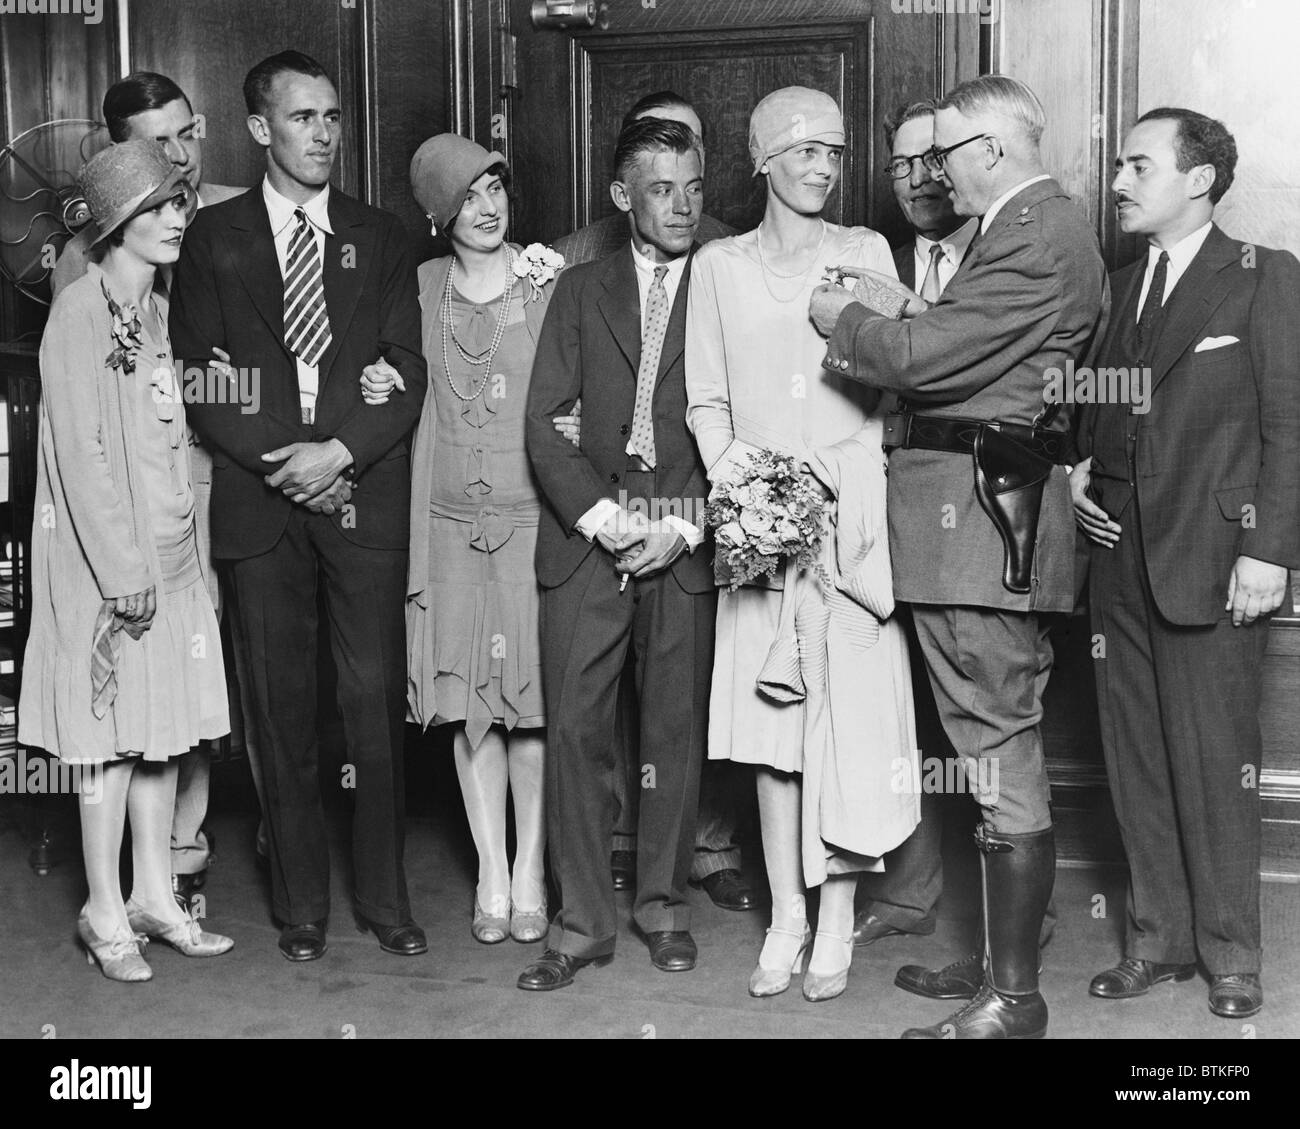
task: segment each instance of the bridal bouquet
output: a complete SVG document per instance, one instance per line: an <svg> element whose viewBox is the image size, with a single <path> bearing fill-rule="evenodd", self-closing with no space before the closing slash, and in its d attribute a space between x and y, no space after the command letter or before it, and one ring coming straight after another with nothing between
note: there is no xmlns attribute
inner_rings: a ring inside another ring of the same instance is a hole
<svg viewBox="0 0 1300 1129"><path fill-rule="evenodd" d="M715 580L732 591L763 576L772 577L778 564L787 559L797 567L815 567L824 534L824 517L829 505L812 476L800 471L797 459L767 449L747 455L748 465L737 468L733 475L717 484L705 508L705 523L715 531Z"/></svg>

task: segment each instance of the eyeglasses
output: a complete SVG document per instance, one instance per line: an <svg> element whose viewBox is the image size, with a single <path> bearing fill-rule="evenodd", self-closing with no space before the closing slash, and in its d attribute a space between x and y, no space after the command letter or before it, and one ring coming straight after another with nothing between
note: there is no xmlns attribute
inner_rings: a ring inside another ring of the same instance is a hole
<svg viewBox="0 0 1300 1129"><path fill-rule="evenodd" d="M957 149L970 143L988 138L989 134L982 134L973 136L951 146L941 149L933 147L923 155L923 161L926 167L933 172L943 172L949 155Z"/></svg>
<svg viewBox="0 0 1300 1129"><path fill-rule="evenodd" d="M904 179L910 177L914 162L921 161L924 165L927 154L915 154L892 158L885 166L891 178L895 180Z"/></svg>

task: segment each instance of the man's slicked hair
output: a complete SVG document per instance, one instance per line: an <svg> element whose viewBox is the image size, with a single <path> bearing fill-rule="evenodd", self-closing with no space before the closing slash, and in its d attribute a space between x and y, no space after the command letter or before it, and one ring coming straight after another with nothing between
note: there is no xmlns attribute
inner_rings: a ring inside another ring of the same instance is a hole
<svg viewBox="0 0 1300 1129"><path fill-rule="evenodd" d="M936 109L954 108L964 116L974 118L989 114L995 114L1012 120L1021 127L1027 139L1036 146L1040 143L1046 123L1046 114L1040 101L1028 85L1007 75L991 74L981 76L958 85L937 102Z"/></svg>
<svg viewBox="0 0 1300 1129"><path fill-rule="evenodd" d="M192 105L183 91L172 79L154 72L139 71L131 74L111 85L104 96L102 110L112 141L120 143L129 137L127 119L139 113L159 109L179 99L184 101L192 114Z"/></svg>
<svg viewBox="0 0 1300 1129"><path fill-rule="evenodd" d="M683 154L693 151L700 154L700 140L689 126L672 120L647 117L633 122L621 131L617 143L614 156L615 178L620 181L626 181L628 172L639 158L647 152L670 151Z"/></svg>
<svg viewBox="0 0 1300 1129"><path fill-rule="evenodd" d="M882 123L887 149L892 150L894 137L898 129L905 123L924 117L933 117L938 103L933 99L926 99L900 105L886 114Z"/></svg>
<svg viewBox="0 0 1300 1129"><path fill-rule="evenodd" d="M1174 145L1177 170L1184 173L1197 166L1212 165L1215 170L1215 178L1209 193L1211 204L1217 204L1233 182L1238 155L1235 140L1222 122L1192 110L1174 107L1160 107L1147 112L1138 119L1139 124L1150 120L1173 120L1177 125Z"/></svg>
<svg viewBox="0 0 1300 1129"><path fill-rule="evenodd" d="M285 50L262 60L249 71L243 83L243 93L247 111L251 115L264 115L269 104L270 89L277 75L288 72L301 74L312 78L329 77L326 71L314 58L295 50Z"/></svg>
<svg viewBox="0 0 1300 1129"><path fill-rule="evenodd" d="M668 108L680 108L689 110L699 118L698 112L689 100L674 91L665 90L648 94L637 101L627 112L622 121L620 129L625 130L634 122L644 115L653 116L653 111Z"/></svg>

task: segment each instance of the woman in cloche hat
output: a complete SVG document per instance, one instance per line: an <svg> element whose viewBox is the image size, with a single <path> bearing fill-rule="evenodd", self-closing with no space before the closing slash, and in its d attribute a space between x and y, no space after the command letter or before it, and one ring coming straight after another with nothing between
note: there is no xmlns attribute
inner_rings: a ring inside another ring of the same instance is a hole
<svg viewBox="0 0 1300 1129"><path fill-rule="evenodd" d="M745 478L748 454L762 449L796 457L838 503L838 519L828 527L818 568L785 567L780 588L748 586L719 594L708 756L755 765L762 838L772 898L772 922L748 988L753 996L783 993L811 949L802 992L809 1001L826 1001L844 992L852 955L853 900L858 871L880 869L878 857L901 842L916 825L920 801L910 788L893 786L916 747L906 643L893 609L885 524L885 473L875 393L823 367L827 346L808 317L809 300L828 266L866 267L894 276L888 242L870 228L832 224L821 217L839 181L846 140L841 110L829 95L812 89L790 86L767 95L752 112L748 142L755 175L764 178L766 214L754 232L711 242L695 256L689 295L685 351L688 421L715 486ZM815 938L805 914L805 892L820 887Z"/></svg>
<svg viewBox="0 0 1300 1129"><path fill-rule="evenodd" d="M81 940L106 977L131 983L152 978L141 945L156 937L189 956L217 956L234 946L229 938L205 932L176 905L171 892L170 837L179 756L229 731L221 643L197 545L184 410L167 337L165 299L154 291L157 269L176 262L186 223L187 185L159 143L134 139L103 150L82 169L78 182L100 231L101 260L55 298L41 345L40 451L35 506L31 632L25 654L19 713L19 741L58 756L80 780L80 816L89 897L77 921ZM133 891L124 903L119 877L119 857L126 818L132 829Z"/></svg>
<svg viewBox="0 0 1300 1129"><path fill-rule="evenodd" d="M543 868L545 840L543 755L545 722L541 675L538 591L534 568L539 502L525 450L524 413L534 352L562 257L537 243L525 248L507 242L509 173L504 157L451 132L424 141L411 160L412 192L432 223L451 243L452 254L419 267L424 349L429 368L429 391L416 435L412 468L411 552L407 604L407 631L410 715L421 726L452 724L455 763L479 861L471 932L482 943L541 941L548 924ZM362 378L366 401L381 403L395 386L389 379ZM507 792L514 794L516 849L512 870L506 848Z"/></svg>

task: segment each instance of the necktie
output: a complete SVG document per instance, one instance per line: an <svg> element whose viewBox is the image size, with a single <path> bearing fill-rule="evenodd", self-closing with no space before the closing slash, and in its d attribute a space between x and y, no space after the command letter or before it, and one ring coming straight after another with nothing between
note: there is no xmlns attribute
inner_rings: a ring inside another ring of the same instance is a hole
<svg viewBox="0 0 1300 1129"><path fill-rule="evenodd" d="M288 348L309 366L317 366L332 338L325 298L321 263L314 234L302 208L295 211L297 226L291 238L286 267L284 306L285 343Z"/></svg>
<svg viewBox="0 0 1300 1129"><path fill-rule="evenodd" d="M657 265L647 299L643 318L641 350L631 434L631 441L635 450L652 469L655 465L656 457L652 409L654 391L670 310L664 282L668 267Z"/></svg>
<svg viewBox="0 0 1300 1129"><path fill-rule="evenodd" d="M942 245L936 242L931 245L929 252L930 260L919 295L926 301L932 304L938 302L941 292L941 288L939 280L939 264L945 253Z"/></svg>
<svg viewBox="0 0 1300 1129"><path fill-rule="evenodd" d="M1139 348L1144 351L1150 347L1158 333L1163 317L1163 305L1168 263L1169 259L1167 252L1162 251L1158 259L1138 322L1138 340Z"/></svg>

